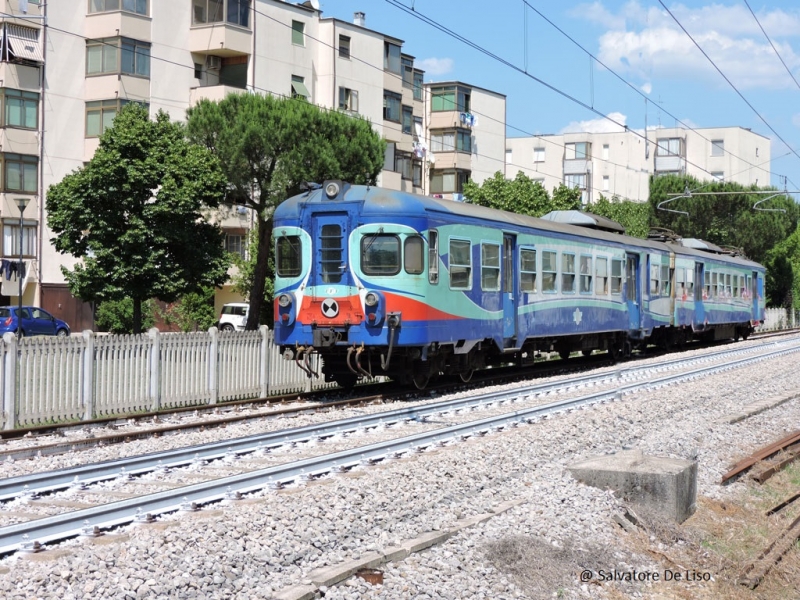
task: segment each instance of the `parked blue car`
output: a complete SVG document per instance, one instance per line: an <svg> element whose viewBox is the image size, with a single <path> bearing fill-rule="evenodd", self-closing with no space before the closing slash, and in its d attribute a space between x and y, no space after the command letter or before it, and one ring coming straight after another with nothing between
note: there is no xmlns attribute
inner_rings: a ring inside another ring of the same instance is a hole
<svg viewBox="0 0 800 600"><path fill-rule="evenodd" d="M19 337L25 336L44 335L57 336L61 337L70 335L70 329L67 323L54 317L43 309L31 306L24 306L20 308L15 306L0 307L0 335L8 332L17 333Z"/></svg>

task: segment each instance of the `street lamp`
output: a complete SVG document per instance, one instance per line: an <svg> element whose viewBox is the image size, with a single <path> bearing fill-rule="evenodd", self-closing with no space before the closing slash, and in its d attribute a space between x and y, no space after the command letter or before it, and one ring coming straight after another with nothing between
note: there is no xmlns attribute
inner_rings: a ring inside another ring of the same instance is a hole
<svg viewBox="0 0 800 600"><path fill-rule="evenodd" d="M19 262L17 274L19 285L18 312L18 323L21 323L22 315L21 311L22 309L23 282L22 271L23 273L23 234L24 230L23 219L23 214L26 207L29 202L29 198L23 198L17 198L16 201L20 211L19 236L20 240L19 249ZM22 330L19 325L18 325L18 329Z"/></svg>

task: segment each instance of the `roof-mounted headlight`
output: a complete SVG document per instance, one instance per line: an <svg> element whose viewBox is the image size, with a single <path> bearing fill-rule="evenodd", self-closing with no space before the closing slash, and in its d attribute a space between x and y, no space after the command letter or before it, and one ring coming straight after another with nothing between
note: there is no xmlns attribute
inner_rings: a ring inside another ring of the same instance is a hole
<svg viewBox="0 0 800 600"><path fill-rule="evenodd" d="M334 182L328 182L325 186L325 194L330 198L337 197L340 191L340 187L338 183Z"/></svg>

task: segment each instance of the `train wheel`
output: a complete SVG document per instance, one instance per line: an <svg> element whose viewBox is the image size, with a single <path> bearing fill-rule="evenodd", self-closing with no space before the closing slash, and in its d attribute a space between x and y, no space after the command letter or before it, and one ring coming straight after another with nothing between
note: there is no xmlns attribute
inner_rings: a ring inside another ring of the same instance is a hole
<svg viewBox="0 0 800 600"><path fill-rule="evenodd" d="M465 383L467 383L472 379L474 372L474 370L467 370L469 371L464 371L459 373L458 375L461 381Z"/></svg>
<svg viewBox="0 0 800 600"><path fill-rule="evenodd" d="M561 359L566 361L569 357L571 353L569 350L560 350L558 353Z"/></svg>
<svg viewBox="0 0 800 600"><path fill-rule="evenodd" d="M427 387L430 380L430 373L426 370L415 370L411 378L413 384L415 388L419 390L423 390Z"/></svg>
<svg viewBox="0 0 800 600"><path fill-rule="evenodd" d="M593 350L587 349L585 349L581 351L583 356L586 357L590 356L592 354Z"/></svg>

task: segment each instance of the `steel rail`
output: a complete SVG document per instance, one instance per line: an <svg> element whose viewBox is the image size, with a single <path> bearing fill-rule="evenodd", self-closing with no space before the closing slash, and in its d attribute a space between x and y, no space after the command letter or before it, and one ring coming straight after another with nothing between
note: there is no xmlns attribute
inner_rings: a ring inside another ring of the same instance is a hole
<svg viewBox="0 0 800 600"><path fill-rule="evenodd" d="M664 363L629 367L587 376L581 376L563 381L536 384L502 392L489 392L463 398L424 405L397 409L289 429L179 448L136 456L13 477L0 480L0 502L62 490L74 486L84 486L119 477L140 475L160 469L181 467L198 461L218 460L233 455L241 456L263 449L267 450L290 444L322 439L355 431L377 427L386 427L409 421L423 421L434 415L473 409L488 404L500 404L519 397L552 394L564 390L628 380L642 373L662 371L679 366L707 362L721 357L764 350L760 348L730 349L707 355L671 360ZM787 345L788 341L772 342L772 346Z"/></svg>
<svg viewBox="0 0 800 600"><path fill-rule="evenodd" d="M800 345L757 356L744 358L719 365L712 365L686 372L665 376L656 380L629 384L614 390L601 391L581 397L564 400L383 442L192 485L0 528L0 555L20 549L34 551L42 544L83 534L91 535L99 530L137 521L149 521L157 515L182 509L191 510L205 504L238 497L290 482L307 480L328 473L368 464L407 453L527 423L535 422L552 414L572 410L600 402L615 400L641 389L649 390L740 367L800 350Z"/></svg>

